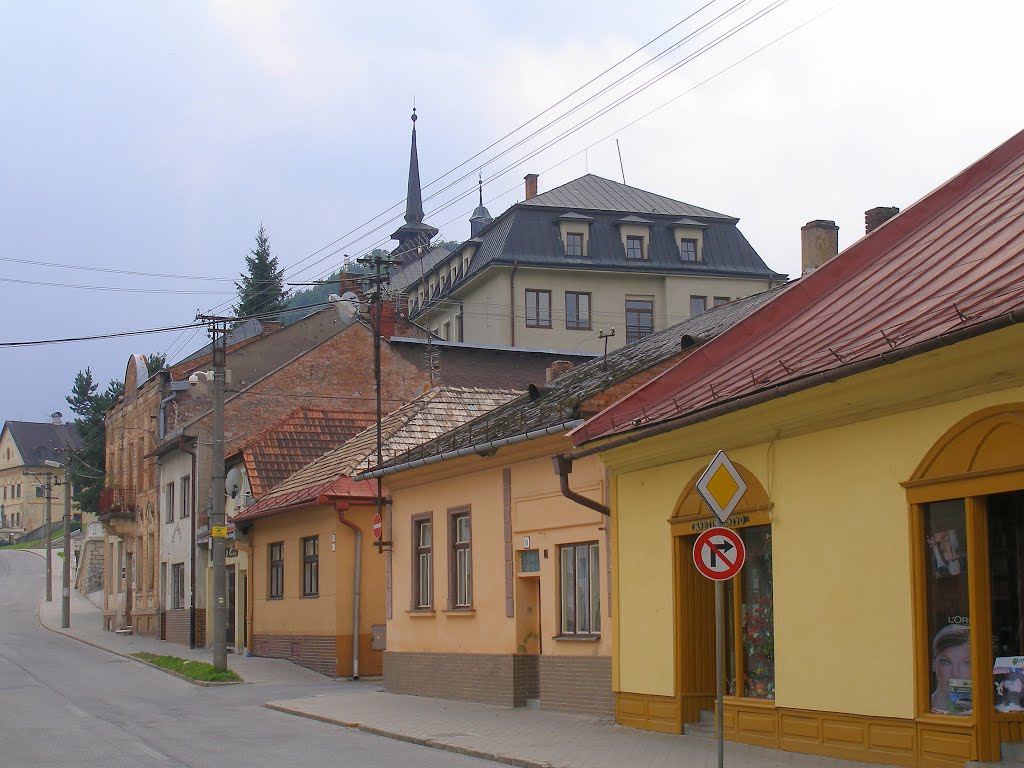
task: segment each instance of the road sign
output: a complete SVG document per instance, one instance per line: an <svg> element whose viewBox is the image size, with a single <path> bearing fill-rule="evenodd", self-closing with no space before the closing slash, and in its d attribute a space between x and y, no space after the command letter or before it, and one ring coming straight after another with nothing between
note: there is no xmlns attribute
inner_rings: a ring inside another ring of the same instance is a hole
<svg viewBox="0 0 1024 768"><path fill-rule="evenodd" d="M708 579L719 581L727 580L738 574L745 561L745 548L739 534L730 528L714 527L697 536L693 551L693 560L698 571Z"/></svg>
<svg viewBox="0 0 1024 768"><path fill-rule="evenodd" d="M383 525L380 513L375 513L372 522L372 531L375 538L379 540L381 539L383 530Z"/></svg>
<svg viewBox="0 0 1024 768"><path fill-rule="evenodd" d="M747 489L747 485L724 451L720 450L701 476L696 485L698 491L718 518L724 523L736 507Z"/></svg>
<svg viewBox="0 0 1024 768"><path fill-rule="evenodd" d="M227 534L227 526L217 526L215 525L211 527L210 534L212 538L226 538Z"/></svg>

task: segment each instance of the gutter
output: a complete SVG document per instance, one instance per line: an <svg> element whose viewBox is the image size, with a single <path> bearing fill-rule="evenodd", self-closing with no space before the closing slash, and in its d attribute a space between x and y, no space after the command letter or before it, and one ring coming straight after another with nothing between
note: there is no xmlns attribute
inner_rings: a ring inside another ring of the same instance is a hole
<svg viewBox="0 0 1024 768"><path fill-rule="evenodd" d="M593 500L583 495L573 491L569 487L569 475L572 470L573 459L564 455L551 456L555 473L559 475L561 492L564 497L576 503L596 511L607 517L610 517L610 507Z"/></svg>
<svg viewBox="0 0 1024 768"><path fill-rule="evenodd" d="M502 447L528 441L537 438L568 431L577 428L584 423L585 419L576 419L569 421L506 438L499 439L434 455L420 459L363 473L355 477L356 480L367 480L459 457L474 454L485 456Z"/></svg>
<svg viewBox="0 0 1024 768"><path fill-rule="evenodd" d="M195 451L185 447L185 437L179 437L177 448L191 457L190 506L190 596L189 619L189 647L193 650L196 646L196 561L195 555L196 545L196 491L197 455Z"/></svg>
<svg viewBox="0 0 1024 768"><path fill-rule="evenodd" d="M352 638L352 680L359 680L359 635L360 613L361 579L361 549L363 532L358 526L345 517L345 513L351 505L346 501L337 501L334 506L337 512L338 522L353 530L355 536L354 543L354 570L353 593Z"/></svg>
<svg viewBox="0 0 1024 768"><path fill-rule="evenodd" d="M754 392L724 403L670 419L652 426L638 429L625 435L594 446L573 451L565 456L570 461L640 441L644 439L710 420L741 410L804 391L823 384L834 383L851 376L870 371L929 352L1024 322L1024 309L1009 311L989 320L967 327L960 328L903 349L892 350L862 361L808 375L803 378L783 383L775 387Z"/></svg>

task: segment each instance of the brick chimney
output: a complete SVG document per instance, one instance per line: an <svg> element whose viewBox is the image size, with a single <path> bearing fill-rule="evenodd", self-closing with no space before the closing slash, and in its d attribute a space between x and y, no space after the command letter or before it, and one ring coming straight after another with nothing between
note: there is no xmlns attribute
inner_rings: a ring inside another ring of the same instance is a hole
<svg viewBox="0 0 1024 768"><path fill-rule="evenodd" d="M396 308L394 302L390 301L383 301L381 304L380 327L380 336L385 339L389 339L395 335L396 319Z"/></svg>
<svg viewBox="0 0 1024 768"><path fill-rule="evenodd" d="M529 200L536 196L538 192L538 184L539 174L531 173L525 176L525 200Z"/></svg>
<svg viewBox="0 0 1024 768"><path fill-rule="evenodd" d="M838 254L838 226L832 220L815 220L808 223L801 228L802 264L802 273L806 274L816 269Z"/></svg>
<svg viewBox="0 0 1024 768"><path fill-rule="evenodd" d="M565 373L574 367L574 363L572 361L564 360L555 360L546 370L546 382L549 382Z"/></svg>
<svg viewBox="0 0 1024 768"><path fill-rule="evenodd" d="M346 292L352 292L360 296L360 287L361 277L358 273L344 272L340 272L338 279L338 295L343 297Z"/></svg>
<svg viewBox="0 0 1024 768"><path fill-rule="evenodd" d="M865 212L865 234L869 234L900 212L899 207L875 207Z"/></svg>

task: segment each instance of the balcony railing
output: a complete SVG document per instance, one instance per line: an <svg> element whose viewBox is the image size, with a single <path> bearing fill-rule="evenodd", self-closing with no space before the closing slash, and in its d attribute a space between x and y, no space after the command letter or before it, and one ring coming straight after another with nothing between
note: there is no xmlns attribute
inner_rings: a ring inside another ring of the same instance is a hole
<svg viewBox="0 0 1024 768"><path fill-rule="evenodd" d="M115 486L109 486L101 490L99 502L100 515L122 517L133 517L137 508L137 494L134 488Z"/></svg>

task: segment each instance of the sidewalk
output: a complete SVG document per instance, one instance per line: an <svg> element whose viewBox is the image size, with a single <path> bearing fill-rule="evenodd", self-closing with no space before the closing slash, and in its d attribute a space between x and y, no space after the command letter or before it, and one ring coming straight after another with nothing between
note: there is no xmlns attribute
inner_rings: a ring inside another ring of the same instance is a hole
<svg viewBox="0 0 1024 768"><path fill-rule="evenodd" d="M115 634L102 629L102 610L72 588L70 606L70 629L61 629L62 560L57 553L62 550L54 548L52 567L52 602L42 601L39 606L39 621L45 628L69 636L96 647L126 656L140 652L174 656L186 659L212 662L212 650L201 648L191 649L185 645L162 641L153 637ZM321 685L332 682L331 678L284 660L229 654L227 665L248 683L301 684ZM26 550L32 553L45 559L45 550Z"/></svg>

